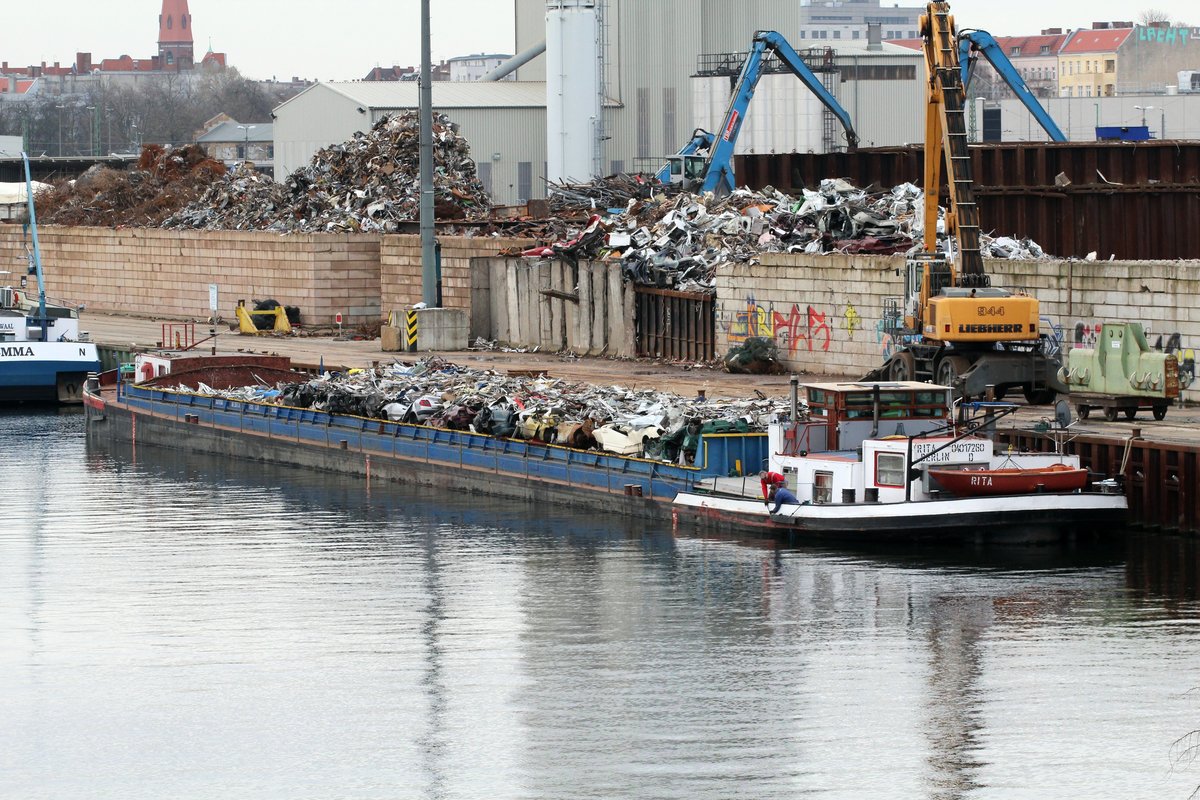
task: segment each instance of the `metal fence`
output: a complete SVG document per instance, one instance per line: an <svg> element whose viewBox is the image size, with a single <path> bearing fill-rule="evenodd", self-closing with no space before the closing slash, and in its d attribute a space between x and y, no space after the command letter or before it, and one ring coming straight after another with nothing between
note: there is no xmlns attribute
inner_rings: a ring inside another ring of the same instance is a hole
<svg viewBox="0 0 1200 800"><path fill-rule="evenodd" d="M635 294L635 319L636 351L638 356L696 361L708 361L715 358L715 311L713 295L637 286Z"/></svg>

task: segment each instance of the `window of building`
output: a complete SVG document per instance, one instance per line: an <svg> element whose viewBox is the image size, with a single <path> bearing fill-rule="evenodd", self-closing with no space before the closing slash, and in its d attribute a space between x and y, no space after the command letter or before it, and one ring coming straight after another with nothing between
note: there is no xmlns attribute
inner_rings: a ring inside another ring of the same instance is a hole
<svg viewBox="0 0 1200 800"><path fill-rule="evenodd" d="M852 38L856 40L860 38L860 31L856 29L852 33Z"/></svg>
<svg viewBox="0 0 1200 800"><path fill-rule="evenodd" d="M166 62L168 65L174 63L174 57L172 52L168 51L166 54Z"/></svg>
<svg viewBox="0 0 1200 800"><path fill-rule="evenodd" d="M1107 73L1111 73L1115 72L1115 60L1105 60L1105 66L1104 71Z"/></svg>
<svg viewBox="0 0 1200 800"><path fill-rule="evenodd" d="M813 500L814 504L827 504L832 503L833 497L833 473L826 471L817 471L814 473L813 494Z"/></svg>
<svg viewBox="0 0 1200 800"><path fill-rule="evenodd" d="M676 141L680 138L676 135L676 89L672 87L666 87L662 89L663 141L669 144Z"/></svg>
<svg viewBox="0 0 1200 800"><path fill-rule="evenodd" d="M1048 55L1050 52L1050 45L1042 45L1040 48L1040 54L1044 55Z"/></svg>
<svg viewBox="0 0 1200 800"><path fill-rule="evenodd" d="M1010 48L1010 57L1016 57L1020 56L1020 46L1015 46Z"/></svg>
<svg viewBox="0 0 1200 800"><path fill-rule="evenodd" d="M636 138L637 156L642 159L651 157L650 145L649 90L645 88L637 88L636 93Z"/></svg>
<svg viewBox="0 0 1200 800"><path fill-rule="evenodd" d="M488 161L480 161L476 162L477 174L480 183L489 196L493 194L492 183L492 163L489 159Z"/></svg>
<svg viewBox="0 0 1200 800"><path fill-rule="evenodd" d="M799 38L801 39L805 39L806 37L806 31L802 30L799 33Z"/></svg>
<svg viewBox="0 0 1200 800"><path fill-rule="evenodd" d="M834 30L833 33L833 38L836 39L840 39L841 37L841 31L839 30Z"/></svg>
<svg viewBox="0 0 1200 800"><path fill-rule="evenodd" d="M875 482L877 486L883 486L900 487L904 485L904 455L891 453L876 453L876 478Z"/></svg>
<svg viewBox="0 0 1200 800"><path fill-rule="evenodd" d="M187 15L181 16L181 28L182 28L186 29L188 24L187 16L185 16Z"/></svg>
<svg viewBox="0 0 1200 800"><path fill-rule="evenodd" d="M532 195L532 179L533 175L532 162L518 162L518 182L517 187L518 203L523 203L528 201Z"/></svg>
<svg viewBox="0 0 1200 800"><path fill-rule="evenodd" d="M168 30L172 29L173 27L173 17L169 15L168 14L167 21L167 26Z"/></svg>

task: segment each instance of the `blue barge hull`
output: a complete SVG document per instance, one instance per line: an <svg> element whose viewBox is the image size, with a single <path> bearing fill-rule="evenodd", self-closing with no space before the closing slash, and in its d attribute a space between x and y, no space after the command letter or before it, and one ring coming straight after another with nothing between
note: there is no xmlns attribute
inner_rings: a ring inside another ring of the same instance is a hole
<svg viewBox="0 0 1200 800"><path fill-rule="evenodd" d="M767 450L766 433L703 435L697 450L697 466L690 467L596 451L586 451L542 443L267 404L190 394L119 383L102 388L89 384L84 396L89 435L104 435L133 442L320 469L509 496L558 499L597 508L658 515L666 512L677 493L694 489L702 479L729 474L739 463L746 471L756 471Z"/></svg>

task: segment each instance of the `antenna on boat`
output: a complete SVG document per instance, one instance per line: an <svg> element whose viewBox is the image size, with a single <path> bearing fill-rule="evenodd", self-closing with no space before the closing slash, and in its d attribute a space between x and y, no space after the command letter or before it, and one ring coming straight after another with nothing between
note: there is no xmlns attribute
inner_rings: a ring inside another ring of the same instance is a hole
<svg viewBox="0 0 1200 800"><path fill-rule="evenodd" d="M35 269L39 290L38 319L41 325L41 339L44 343L48 338L48 322L45 304L45 290L40 255L40 248L37 229L35 208L29 159L26 152L22 150L22 156L25 174L29 223L33 246L32 259Z"/></svg>

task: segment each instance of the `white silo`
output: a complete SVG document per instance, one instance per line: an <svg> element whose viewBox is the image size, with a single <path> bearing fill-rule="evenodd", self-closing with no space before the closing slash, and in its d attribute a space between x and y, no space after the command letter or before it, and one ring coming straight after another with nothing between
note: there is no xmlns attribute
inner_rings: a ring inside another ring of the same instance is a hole
<svg viewBox="0 0 1200 800"><path fill-rule="evenodd" d="M600 138L602 127L602 71L600 39L601 35L596 0L548 0L546 18L546 59L547 179L551 181L585 181L599 175L601 167Z"/></svg>

